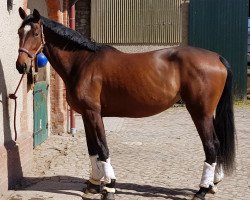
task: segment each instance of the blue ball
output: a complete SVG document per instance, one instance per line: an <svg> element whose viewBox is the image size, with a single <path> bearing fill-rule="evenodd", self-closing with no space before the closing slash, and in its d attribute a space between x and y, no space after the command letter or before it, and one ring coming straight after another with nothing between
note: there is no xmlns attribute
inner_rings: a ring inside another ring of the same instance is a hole
<svg viewBox="0 0 250 200"><path fill-rule="evenodd" d="M37 57L37 64L39 68L45 67L48 61L47 57L42 53L42 52L38 54Z"/></svg>

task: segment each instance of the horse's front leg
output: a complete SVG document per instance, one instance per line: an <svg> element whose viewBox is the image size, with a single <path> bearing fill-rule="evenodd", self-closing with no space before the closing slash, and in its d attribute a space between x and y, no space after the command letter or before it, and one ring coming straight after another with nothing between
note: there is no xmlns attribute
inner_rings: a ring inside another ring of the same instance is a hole
<svg viewBox="0 0 250 200"><path fill-rule="evenodd" d="M85 193L97 193L101 192L103 195L102 200L113 200L115 191L115 181L116 179L113 168L110 163L109 150L107 145L105 132L103 123L102 118L99 112L88 110L83 113L83 118L85 129L87 144L91 165L90 179L89 179ZM102 188L101 185L102 181L104 184Z"/></svg>

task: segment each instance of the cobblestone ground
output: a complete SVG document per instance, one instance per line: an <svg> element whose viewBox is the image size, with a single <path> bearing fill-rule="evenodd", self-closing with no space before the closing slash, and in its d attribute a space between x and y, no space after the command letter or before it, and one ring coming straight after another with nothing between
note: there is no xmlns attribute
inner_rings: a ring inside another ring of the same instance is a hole
<svg viewBox="0 0 250 200"><path fill-rule="evenodd" d="M117 176L117 200L164 200L169 199L174 200L191 199L198 188L203 166L204 155L201 143L195 128L188 113L184 107L172 108L158 115L151 117L139 119L115 118L105 118L104 122L111 154L111 160ZM84 182L88 177L89 163L83 127L80 116L77 117L78 131L74 138L70 135L56 136L51 136L46 142L39 146L34 151L34 165L33 169L26 177L17 191L9 191L2 199L15 200L59 200L63 199L80 200L100 199L100 196L83 196L82 189L86 186ZM219 192L214 195L210 194L206 196L208 200L249 200L250 191L250 106L241 108L237 106L235 114L238 137L237 160L237 169L233 175L225 178L223 182L219 184Z"/></svg>

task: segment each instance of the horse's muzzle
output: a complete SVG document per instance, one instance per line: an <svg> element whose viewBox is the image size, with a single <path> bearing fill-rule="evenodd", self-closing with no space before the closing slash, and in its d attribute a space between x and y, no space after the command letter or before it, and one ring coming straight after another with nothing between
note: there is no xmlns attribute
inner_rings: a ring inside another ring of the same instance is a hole
<svg viewBox="0 0 250 200"><path fill-rule="evenodd" d="M22 64L20 64L17 60L16 63L16 68L20 74L22 74L26 73L27 69L27 67L26 63Z"/></svg>

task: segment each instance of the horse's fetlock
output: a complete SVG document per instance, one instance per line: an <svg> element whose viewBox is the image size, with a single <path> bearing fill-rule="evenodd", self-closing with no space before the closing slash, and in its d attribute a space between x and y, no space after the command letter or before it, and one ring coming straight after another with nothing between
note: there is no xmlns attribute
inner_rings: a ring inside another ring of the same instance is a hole
<svg viewBox="0 0 250 200"><path fill-rule="evenodd" d="M88 180L86 184L87 184L87 186L84 190L84 193L87 194L97 194L101 192L101 185L96 185L92 183Z"/></svg>
<svg viewBox="0 0 250 200"><path fill-rule="evenodd" d="M111 179L111 182L107 184L106 183L106 187L113 188L115 188L116 179Z"/></svg>

